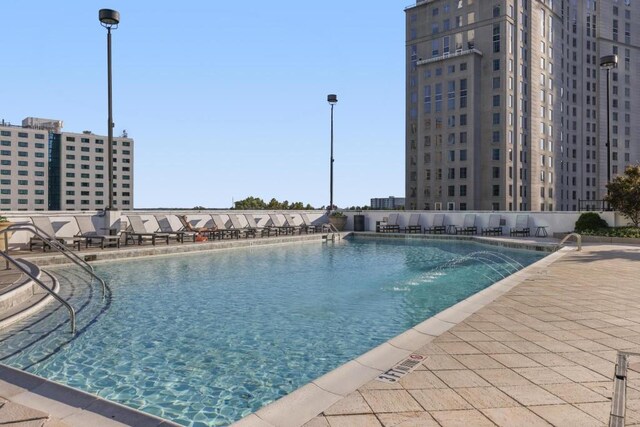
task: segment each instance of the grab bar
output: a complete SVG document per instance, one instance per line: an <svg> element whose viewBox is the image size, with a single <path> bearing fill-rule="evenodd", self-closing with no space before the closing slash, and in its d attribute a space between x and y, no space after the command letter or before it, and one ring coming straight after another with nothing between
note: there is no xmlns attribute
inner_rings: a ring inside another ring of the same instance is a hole
<svg viewBox="0 0 640 427"><path fill-rule="evenodd" d="M563 238L559 244L559 246L563 245L569 238L574 237L576 238L577 246L578 246L577 251L581 251L582 243L582 238L580 234L576 233L571 233L569 234Z"/></svg>
<svg viewBox="0 0 640 427"><path fill-rule="evenodd" d="M48 287L40 280L33 275L29 270L24 267L16 260L4 252L0 251L0 255L5 258L6 261L9 262L15 266L43 289L47 292L59 302L67 308L70 314L71 326L71 333L75 335L76 327L76 318L75 311L72 306L61 297L53 290ZM56 279L50 276L55 282Z"/></svg>
<svg viewBox="0 0 640 427"><path fill-rule="evenodd" d="M93 267L72 251L69 251L64 245L60 244L56 238L48 234L34 224L14 224L1 231L0 234L4 234L6 238L8 232L19 231L25 231L30 232L38 237L48 244L52 248L59 252L90 275L101 283L102 287L102 295L104 300L106 293L107 286L105 281L95 274ZM8 255L8 247L7 245L6 250Z"/></svg>

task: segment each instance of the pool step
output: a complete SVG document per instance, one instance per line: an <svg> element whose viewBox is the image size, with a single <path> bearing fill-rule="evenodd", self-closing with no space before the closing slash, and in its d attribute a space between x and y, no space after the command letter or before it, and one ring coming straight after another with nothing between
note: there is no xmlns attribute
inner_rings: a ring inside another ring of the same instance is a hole
<svg viewBox="0 0 640 427"><path fill-rule="evenodd" d="M54 299L49 294L32 280L23 274L11 287L0 295L0 329L26 318L41 310L46 305ZM48 287L57 292L59 289L59 285L56 279L51 275L43 270L40 270L36 265L22 259L18 259L22 266L29 270L30 273L41 281Z"/></svg>

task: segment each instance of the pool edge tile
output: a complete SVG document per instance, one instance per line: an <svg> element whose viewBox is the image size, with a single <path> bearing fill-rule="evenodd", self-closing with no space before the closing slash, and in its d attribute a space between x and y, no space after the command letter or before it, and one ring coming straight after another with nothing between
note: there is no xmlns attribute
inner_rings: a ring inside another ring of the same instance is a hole
<svg viewBox="0 0 640 427"><path fill-rule="evenodd" d="M402 349L395 347L387 342L386 342L356 358L355 361L361 364L371 368L383 371L389 368L398 361L411 354L411 351Z"/></svg>
<svg viewBox="0 0 640 427"><path fill-rule="evenodd" d="M237 421L230 425L230 427L275 427L274 425L264 420L259 417L254 413L253 413Z"/></svg>
<svg viewBox="0 0 640 427"><path fill-rule="evenodd" d="M374 378L384 370L375 369L352 360L342 365L311 382L324 390L341 396L345 396Z"/></svg>
<svg viewBox="0 0 640 427"><path fill-rule="evenodd" d="M341 395L331 393L323 389L312 383L308 384L264 407L255 412L256 416L265 421L279 427L289 427L300 426L313 418L327 408L342 399Z"/></svg>
<svg viewBox="0 0 640 427"><path fill-rule="evenodd" d="M408 330L387 341L387 342L393 346L401 349L410 351L414 351L422 347L432 341L435 337L433 335L421 332L414 327L414 328Z"/></svg>

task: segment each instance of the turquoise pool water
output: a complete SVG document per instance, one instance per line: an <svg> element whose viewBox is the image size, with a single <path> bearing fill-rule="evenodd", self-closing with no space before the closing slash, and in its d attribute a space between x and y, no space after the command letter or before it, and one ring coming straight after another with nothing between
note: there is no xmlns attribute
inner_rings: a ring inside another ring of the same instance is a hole
<svg viewBox="0 0 640 427"><path fill-rule="evenodd" d="M96 266L98 273L107 279L113 294L103 302L97 289L77 281L76 273L67 268L55 271L62 277L64 290L78 310L79 334L70 340L64 311L59 309L10 330L0 334L0 361L185 425L227 425L294 390L502 278L514 270L542 258L546 254L454 241L403 242L355 239L332 244L308 243L136 260Z"/></svg>

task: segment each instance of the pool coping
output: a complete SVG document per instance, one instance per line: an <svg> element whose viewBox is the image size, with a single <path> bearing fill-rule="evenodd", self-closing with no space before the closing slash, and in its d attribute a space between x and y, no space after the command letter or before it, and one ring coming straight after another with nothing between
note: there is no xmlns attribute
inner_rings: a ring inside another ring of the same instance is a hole
<svg viewBox="0 0 640 427"><path fill-rule="evenodd" d="M43 412L59 421L71 426L91 425L102 426L112 426L133 425L143 427L172 427L180 425L173 422L100 397L44 378L0 363L0 396L10 402Z"/></svg>
<svg viewBox="0 0 640 427"><path fill-rule="evenodd" d="M429 318L410 329L312 381L236 422L231 426L240 427L293 427L302 426L329 407L394 366L420 348L427 344L477 311L555 262L573 249L568 247L563 247L551 253L545 257ZM457 240L480 240L476 236L455 239L462 236L448 236ZM545 251L558 245L539 245L533 245ZM357 233L363 235L386 238L376 233ZM527 244L509 247L526 248ZM398 238L405 238L410 235L402 235Z"/></svg>

